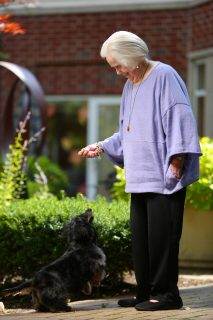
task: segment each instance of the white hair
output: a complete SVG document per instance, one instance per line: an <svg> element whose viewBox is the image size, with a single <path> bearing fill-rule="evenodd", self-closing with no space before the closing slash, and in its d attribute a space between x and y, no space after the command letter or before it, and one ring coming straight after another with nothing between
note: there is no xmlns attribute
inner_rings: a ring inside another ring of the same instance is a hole
<svg viewBox="0 0 213 320"><path fill-rule="evenodd" d="M119 31L112 34L103 44L100 52L101 58L105 58L110 55L117 60L120 64L131 68L135 68L143 59L147 58L149 50L146 44L140 37L133 33L126 31Z"/></svg>

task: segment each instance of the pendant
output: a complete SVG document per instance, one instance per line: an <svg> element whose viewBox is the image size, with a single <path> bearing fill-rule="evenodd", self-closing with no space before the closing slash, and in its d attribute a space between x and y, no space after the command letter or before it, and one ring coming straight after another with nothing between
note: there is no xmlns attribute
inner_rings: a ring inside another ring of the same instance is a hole
<svg viewBox="0 0 213 320"><path fill-rule="evenodd" d="M127 129L127 131L130 131L130 126L128 124Z"/></svg>

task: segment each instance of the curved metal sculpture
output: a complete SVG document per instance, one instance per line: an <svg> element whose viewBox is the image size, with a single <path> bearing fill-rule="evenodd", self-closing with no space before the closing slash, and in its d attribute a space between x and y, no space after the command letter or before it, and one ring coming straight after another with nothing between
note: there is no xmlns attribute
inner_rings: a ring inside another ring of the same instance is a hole
<svg viewBox="0 0 213 320"><path fill-rule="evenodd" d="M8 146L12 141L15 134L15 130L13 122L13 116L15 107L14 102L14 97L17 86L20 81L24 84L24 100L21 106L22 107L20 121L26 116L27 112L31 111L32 105L32 100L34 100L36 105L39 109L40 112L41 126L44 127L46 126L46 120L45 103L44 94L41 86L36 78L31 71L23 67L10 62L0 61L0 66L5 68L13 73L17 77L14 82L10 90L7 100L6 105L0 110L1 114L0 135L0 152L6 152ZM36 153L40 153L41 151L44 140L44 133L36 149ZM26 133L26 137L29 137L29 125Z"/></svg>

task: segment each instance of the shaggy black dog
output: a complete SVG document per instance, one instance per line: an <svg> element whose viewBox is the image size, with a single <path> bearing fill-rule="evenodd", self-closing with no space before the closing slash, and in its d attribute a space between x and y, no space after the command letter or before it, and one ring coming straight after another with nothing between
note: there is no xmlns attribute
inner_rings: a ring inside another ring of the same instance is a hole
<svg viewBox="0 0 213 320"><path fill-rule="evenodd" d="M93 217L91 209L89 209L82 214L72 219L66 226L68 237L69 246L67 251L60 257L56 260L38 271L33 278L16 287L0 291L1 296L15 295L27 289L31 293L34 305L37 311L48 311L52 312L67 311L71 311L71 307L67 305L68 299L77 294L83 292L86 294L91 294L92 288L99 286L101 281L105 275L105 270L106 258L102 250L96 245L96 234L94 229L91 224Z"/></svg>

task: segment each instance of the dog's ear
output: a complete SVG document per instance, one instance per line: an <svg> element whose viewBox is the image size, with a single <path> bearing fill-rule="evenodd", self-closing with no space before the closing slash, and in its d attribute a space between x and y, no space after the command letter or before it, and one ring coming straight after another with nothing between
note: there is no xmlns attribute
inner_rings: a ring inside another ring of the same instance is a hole
<svg viewBox="0 0 213 320"><path fill-rule="evenodd" d="M93 215L92 208L91 210L90 208L86 210L83 215L87 222L90 223L92 222L94 218Z"/></svg>

